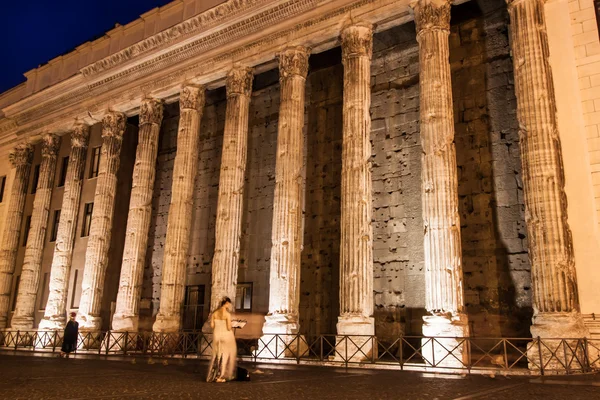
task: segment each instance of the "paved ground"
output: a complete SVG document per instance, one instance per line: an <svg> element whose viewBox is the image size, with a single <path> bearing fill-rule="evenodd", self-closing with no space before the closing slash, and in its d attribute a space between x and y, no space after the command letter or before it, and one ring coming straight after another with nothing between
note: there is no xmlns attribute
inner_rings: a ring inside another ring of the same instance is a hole
<svg viewBox="0 0 600 400"><path fill-rule="evenodd" d="M542 399L546 400L563 399L600 399L600 375L590 375L544 378L468 376L435 376L405 371L339 370L323 367L297 367L273 368L258 364L261 373L252 373L252 382L236 382L221 384L204 382L207 367L206 362L170 360L170 365L163 365L158 359L156 364L149 365L146 359L138 358L136 362L75 358L67 360L58 358L7 355L0 353L0 399L228 399L258 399L262 400L279 399L409 399L413 400L454 399ZM256 370L253 365L246 365L252 371Z"/></svg>

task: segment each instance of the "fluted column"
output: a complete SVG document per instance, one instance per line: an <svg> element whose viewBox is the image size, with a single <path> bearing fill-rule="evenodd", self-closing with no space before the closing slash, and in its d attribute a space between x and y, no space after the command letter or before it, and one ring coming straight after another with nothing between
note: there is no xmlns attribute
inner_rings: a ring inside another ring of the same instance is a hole
<svg viewBox="0 0 600 400"><path fill-rule="evenodd" d="M163 264L160 303L159 310L153 328L154 332L174 332L179 330L181 325L181 309L183 305L186 274L186 262L189 248L194 185L197 169L200 140L199 130L205 99L204 87L187 86L182 89L180 97L180 116L177 141L177 151L174 163L171 201L169 212Z"/></svg>
<svg viewBox="0 0 600 400"><path fill-rule="evenodd" d="M531 330L533 336L557 338L580 338L588 335L580 313L572 236L567 220L567 203L560 140L557 126L555 96L550 64L546 31L543 0L508 0L516 93L525 206L532 282L534 315Z"/></svg>
<svg viewBox="0 0 600 400"><path fill-rule="evenodd" d="M78 318L80 329L87 330L99 330L101 326L101 304L112 232L114 208L116 200L117 179L123 136L126 124L126 115L116 112L110 112L102 119L102 139L101 156L94 200L94 204L83 273L82 288Z"/></svg>
<svg viewBox="0 0 600 400"><path fill-rule="evenodd" d="M33 207L31 223L24 258L19 287L16 300L15 312L11 321L11 329L32 330L34 323L35 303L38 292L43 252L50 210L50 204L56 171L57 157L61 139L58 135L48 134L42 137L42 159Z"/></svg>
<svg viewBox="0 0 600 400"><path fill-rule="evenodd" d="M244 181L246 165L249 107L252 88L253 73L250 68L233 69L228 75L226 84L227 96L227 105L223 141L215 235L215 249L212 266L211 312L218 308L223 297L227 296L235 303L236 288L238 271L241 224L242 218Z"/></svg>
<svg viewBox="0 0 600 400"><path fill-rule="evenodd" d="M426 287L426 308L430 315L424 317L423 334L429 336L468 337L467 317L464 309L462 259L460 224L458 209L458 183L456 159L450 63L449 56L450 0L420 0L413 3L419 48L420 74L420 130L422 149L422 198L424 229L424 251ZM442 348L425 344L424 355L430 362L439 361L445 354ZM454 356L445 359L446 366L458 362ZM456 344L449 340L445 345L452 349ZM455 354L462 351L462 346Z"/></svg>
<svg viewBox="0 0 600 400"><path fill-rule="evenodd" d="M9 160L15 171L10 196L8 203L0 246L0 330L7 327L12 281L15 267L20 235L21 226L31 167L33 156L33 147L29 144L22 144L15 147L9 156Z"/></svg>
<svg viewBox="0 0 600 400"><path fill-rule="evenodd" d="M299 310L300 276L302 242L303 184L303 163L304 145L303 134L304 118L305 86L308 67L309 49L299 46L286 49L278 55L281 88L277 146L275 186L272 229L272 244L270 264L270 285L269 310L263 329L263 333L297 333L299 326Z"/></svg>
<svg viewBox="0 0 600 400"><path fill-rule="evenodd" d="M159 135L163 114L162 101L154 99L146 99L142 101L139 117L140 124L129 209L127 223L126 234L115 313L112 322L112 329L118 331L137 331L139 318L138 308L141 295L143 276L152 211L152 200L155 177L155 171L158 148Z"/></svg>
<svg viewBox="0 0 600 400"><path fill-rule="evenodd" d="M372 186L370 164L371 149L370 136L371 121L370 114L371 93L370 82L370 68L372 52L372 28L368 25L352 25L342 30L342 61L344 69L343 116L343 135L342 158L340 269L340 314L337 325L337 333L341 335L374 335L373 302L373 237L371 221L372 209Z"/></svg>
<svg viewBox="0 0 600 400"><path fill-rule="evenodd" d="M71 134L71 147L65 181L62 205L49 280L49 293L44 315L39 325L39 329L48 330L63 329L66 322L66 307L74 243L78 218L83 180L90 130L89 126L82 124L77 124Z"/></svg>

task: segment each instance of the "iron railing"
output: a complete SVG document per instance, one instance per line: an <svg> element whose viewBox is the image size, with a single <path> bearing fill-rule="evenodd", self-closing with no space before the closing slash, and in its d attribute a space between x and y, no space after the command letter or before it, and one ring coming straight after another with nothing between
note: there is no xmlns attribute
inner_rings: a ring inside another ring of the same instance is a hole
<svg viewBox="0 0 600 400"><path fill-rule="evenodd" d="M389 339L384 339L373 336L317 335L284 335L274 334L255 339L238 339L238 356L244 361L280 363L315 364L350 367L354 366L468 373L530 374L539 375L556 373L569 374L600 370L600 340L583 338L566 339L514 338L480 338L472 337L458 338L405 336ZM212 336L199 331L171 333L101 331L97 332L80 332L76 354L122 355L160 357L179 357L210 358L212 350ZM10 350L52 353L60 351L62 340L62 331L0 331L0 350Z"/></svg>

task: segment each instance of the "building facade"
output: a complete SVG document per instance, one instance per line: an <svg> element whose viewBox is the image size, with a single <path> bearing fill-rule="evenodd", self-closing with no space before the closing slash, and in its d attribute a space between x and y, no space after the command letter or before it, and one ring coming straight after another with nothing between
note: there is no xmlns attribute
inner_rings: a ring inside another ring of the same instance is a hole
<svg viewBox="0 0 600 400"><path fill-rule="evenodd" d="M240 335L255 338L268 333L400 335L576 338L600 335L594 313L600 312L598 259L600 255L600 44L593 0L227 0L176 0L25 74L28 81L0 95L0 328L15 330L62 329L68 312L77 311L81 330L173 332L201 328L211 309L226 295L234 300L237 313L250 322Z"/></svg>

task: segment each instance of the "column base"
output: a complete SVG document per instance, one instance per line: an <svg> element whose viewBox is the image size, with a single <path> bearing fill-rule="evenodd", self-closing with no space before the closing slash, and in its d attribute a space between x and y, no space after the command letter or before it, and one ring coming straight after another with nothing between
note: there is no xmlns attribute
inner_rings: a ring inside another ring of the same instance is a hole
<svg viewBox="0 0 600 400"><path fill-rule="evenodd" d="M421 353L427 365L432 367L463 368L469 365L469 356L466 343L462 338L469 338L469 332L468 320L465 314L432 315L423 317L424 323L422 328L423 336Z"/></svg>
<svg viewBox="0 0 600 400"><path fill-rule="evenodd" d="M10 329L13 330L29 331L34 330L34 318L29 316L22 316L14 315L11 321L11 325Z"/></svg>
<svg viewBox="0 0 600 400"><path fill-rule="evenodd" d="M561 374L566 373L570 370L580 370L585 359L585 353L582 339L591 337L589 331L585 324L581 314L577 312L571 313L539 313L532 318L533 323L530 330L535 344L528 349L529 370L537 370L543 369L545 373L554 373ZM535 342L538 337L542 343Z"/></svg>
<svg viewBox="0 0 600 400"><path fill-rule="evenodd" d="M133 315L117 314L115 313L113 317L112 324L112 331L121 332L137 332L139 324L139 315Z"/></svg>
<svg viewBox="0 0 600 400"><path fill-rule="evenodd" d="M77 317L77 321L79 324L79 330L88 331L100 331L102 324L102 318L100 317L88 315L80 314Z"/></svg>
<svg viewBox="0 0 600 400"><path fill-rule="evenodd" d="M179 332L181 325L181 315L165 315L159 313L156 318L156 320L153 326L153 331L157 333L170 333Z"/></svg>
<svg viewBox="0 0 600 400"><path fill-rule="evenodd" d="M48 317L50 318L45 317L41 320L38 326L38 331L45 331L64 330L66 323L66 319L63 315L62 317Z"/></svg>
<svg viewBox="0 0 600 400"><path fill-rule="evenodd" d="M373 337L375 333L374 322L374 317L354 316L339 316L336 328L338 336L336 338L336 348L335 361L350 362L369 362L377 357L377 346L376 341Z"/></svg>
<svg viewBox="0 0 600 400"><path fill-rule="evenodd" d="M282 358L297 358L308 355L308 347L304 338L302 335L298 335L299 331L299 324L296 316L281 314L274 314L265 316L265 323L262 330L263 334L260 339L258 345L255 355L259 358L277 359Z"/></svg>

